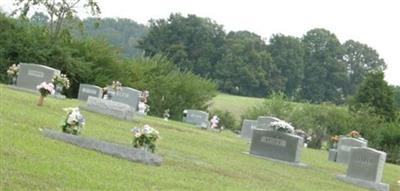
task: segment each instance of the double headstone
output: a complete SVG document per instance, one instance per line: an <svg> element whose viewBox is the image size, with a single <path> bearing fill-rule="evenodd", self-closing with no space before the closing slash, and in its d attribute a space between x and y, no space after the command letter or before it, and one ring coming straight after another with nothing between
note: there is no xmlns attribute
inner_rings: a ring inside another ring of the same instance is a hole
<svg viewBox="0 0 400 191"><path fill-rule="evenodd" d="M187 112L185 117L184 115L183 121L187 123L190 123L202 128L207 128L210 126L208 121L209 115L207 112L198 110L186 110Z"/></svg>
<svg viewBox="0 0 400 191"><path fill-rule="evenodd" d="M102 96L103 91L102 88L99 87L94 85L86 84L80 84L79 88L78 99L83 101L87 101L88 97L90 96L98 98L101 98Z"/></svg>
<svg viewBox="0 0 400 191"><path fill-rule="evenodd" d="M259 116L257 119L257 125L256 125L258 129L263 129L272 130L271 126L271 122L279 121L281 120L275 117L265 116Z"/></svg>
<svg viewBox="0 0 400 191"><path fill-rule="evenodd" d="M244 119L242 125L241 133L241 137L247 139L251 139L252 135L252 130L256 128L257 122L256 120L252 120Z"/></svg>
<svg viewBox="0 0 400 191"><path fill-rule="evenodd" d="M88 97L87 104L83 109L84 109L102 114L107 115L121 119L128 120L132 120L134 115L134 112L132 108L128 105L123 103L117 102L111 100L107 100L99 98L93 97Z"/></svg>
<svg viewBox="0 0 400 191"><path fill-rule="evenodd" d="M20 63L19 66L19 72L16 86L22 88L34 91L37 91L36 86L44 82L50 83L55 75L60 74L60 71L56 69L47 66L35 64Z"/></svg>
<svg viewBox="0 0 400 191"><path fill-rule="evenodd" d="M126 87L122 87L121 90L115 91L114 91L110 88L108 89L108 93L111 94L111 100L114 101L126 104L132 108L133 108L134 112L138 110L138 106L141 93L141 91L132 88Z"/></svg>
<svg viewBox="0 0 400 191"><path fill-rule="evenodd" d="M250 154L277 160L300 166L304 166L305 165L300 163L300 159L303 146L303 138L295 135L281 132L262 129L255 128L252 132L252 138L250 148Z"/></svg>
<svg viewBox="0 0 400 191"><path fill-rule="evenodd" d="M370 148L351 148L350 157L347 170L346 175L339 175L337 178L340 180L367 188L376 190L381 191L389 191L389 185L381 183L384 166L386 158L386 153Z"/></svg>
<svg viewBox="0 0 400 191"><path fill-rule="evenodd" d="M341 136L338 143L337 149L331 149L329 152L329 160L334 161L339 163L348 164L350 157L350 152L352 148L362 147L367 147L367 141L356 139L354 138Z"/></svg>

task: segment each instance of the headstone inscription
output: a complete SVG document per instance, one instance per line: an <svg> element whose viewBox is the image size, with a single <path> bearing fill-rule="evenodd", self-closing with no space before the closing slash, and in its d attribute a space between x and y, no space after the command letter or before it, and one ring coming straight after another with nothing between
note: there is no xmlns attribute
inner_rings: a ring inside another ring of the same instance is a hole
<svg viewBox="0 0 400 191"><path fill-rule="evenodd" d="M128 87L122 87L121 90L117 91L113 91L110 87L108 90L108 93L111 94L111 100L118 102L127 104L128 105L134 109L134 111L138 111L138 106L141 93L142 95L141 91Z"/></svg>
<svg viewBox="0 0 400 191"><path fill-rule="evenodd" d="M98 98L101 98L103 92L102 88L99 87L94 85L86 84L80 84L79 89L78 95L78 99L83 101L87 101L88 97L90 96Z"/></svg>
<svg viewBox="0 0 400 191"><path fill-rule="evenodd" d="M252 135L252 131L255 127L256 129L257 122L256 120L252 120L244 119L242 125L241 133L241 137L247 139L251 139Z"/></svg>
<svg viewBox="0 0 400 191"><path fill-rule="evenodd" d="M60 74L60 71L56 69L47 66L35 64L20 63L19 66L19 74L17 78L17 82L16 86L22 88L37 91L36 86L42 83L42 82L46 82L48 83L52 82L53 76L57 74Z"/></svg>
<svg viewBox="0 0 400 191"><path fill-rule="evenodd" d="M370 148L363 147L365 148L351 148L350 158L347 170L345 175L341 175L337 176L338 179L346 182L358 185L363 187L380 191L389 191L389 184L381 183L384 166L386 158L386 154L387 153Z"/></svg>
<svg viewBox="0 0 400 191"><path fill-rule="evenodd" d="M295 135L281 132L262 129L255 128L257 129L253 129L251 142L250 149L250 154L269 158L287 162L295 164L300 164L300 159L303 146L303 138Z"/></svg>

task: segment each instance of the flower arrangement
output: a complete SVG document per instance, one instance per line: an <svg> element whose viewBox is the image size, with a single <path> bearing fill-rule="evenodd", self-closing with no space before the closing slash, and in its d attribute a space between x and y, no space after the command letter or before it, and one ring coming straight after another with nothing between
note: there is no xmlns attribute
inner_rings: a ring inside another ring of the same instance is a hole
<svg viewBox="0 0 400 191"><path fill-rule="evenodd" d="M339 136L337 135L335 135L331 137L330 140L333 144L334 144L338 143L339 139Z"/></svg>
<svg viewBox="0 0 400 191"><path fill-rule="evenodd" d="M66 133L75 135L79 135L85 124L85 120L82 114L80 113L79 108L64 108L63 110L67 112L67 115L61 126L63 132Z"/></svg>
<svg viewBox="0 0 400 191"><path fill-rule="evenodd" d="M19 73L19 65L14 64L10 66L7 71L8 76L13 77L17 77Z"/></svg>
<svg viewBox="0 0 400 191"><path fill-rule="evenodd" d="M292 126L288 123L284 121L280 120L281 121L277 121L271 122L271 127L276 131L287 133L293 134L294 133L294 129L293 126Z"/></svg>
<svg viewBox="0 0 400 191"><path fill-rule="evenodd" d="M131 131L133 134L133 139L132 143L135 148L144 148L146 151L147 149L149 150L153 153L155 152L156 146L156 141L160 138L159 133L158 131L146 124L141 128L136 127L131 130Z"/></svg>
<svg viewBox="0 0 400 191"><path fill-rule="evenodd" d="M60 75L55 75L52 80L52 81L56 86L59 85L63 86L64 87L67 89L70 87L70 82L66 75L64 74L58 74Z"/></svg>
<svg viewBox="0 0 400 191"><path fill-rule="evenodd" d="M361 137L359 132L357 131L353 131L355 130L352 131L346 135L349 137L356 138L360 138Z"/></svg>
<svg viewBox="0 0 400 191"><path fill-rule="evenodd" d="M54 85L51 83L43 82L36 87L39 92L40 92L41 96L45 97L50 94L54 94Z"/></svg>
<svg viewBox="0 0 400 191"><path fill-rule="evenodd" d="M115 92L123 90L122 89L122 83L121 83L118 81L113 81L111 87Z"/></svg>

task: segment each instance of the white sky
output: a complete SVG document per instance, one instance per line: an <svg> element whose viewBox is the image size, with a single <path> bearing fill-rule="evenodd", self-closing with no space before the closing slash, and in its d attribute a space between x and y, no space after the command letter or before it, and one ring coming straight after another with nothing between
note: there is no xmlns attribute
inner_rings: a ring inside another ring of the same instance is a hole
<svg viewBox="0 0 400 191"><path fill-rule="evenodd" d="M145 25L149 19L167 18L172 13L193 14L203 17L208 17L222 25L226 31L248 30L268 39L273 34L280 33L300 37L304 35L308 30L315 28L324 28L334 33L342 43L349 39L355 40L368 45L377 50L388 66L385 72L385 78L391 85L400 85L400 32L400 1L396 0L285 0L196 0L142 0L138 1L128 0L97 0L102 10L101 17L112 17L129 18ZM0 7L8 12L11 8L12 0L0 0Z"/></svg>

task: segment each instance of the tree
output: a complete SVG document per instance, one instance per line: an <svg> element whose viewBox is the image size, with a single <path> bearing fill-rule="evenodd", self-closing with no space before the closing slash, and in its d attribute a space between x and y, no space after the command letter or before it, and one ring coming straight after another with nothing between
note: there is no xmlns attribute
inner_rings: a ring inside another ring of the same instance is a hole
<svg viewBox="0 0 400 191"><path fill-rule="evenodd" d="M89 9L90 15L97 15L101 13L100 8L95 0L86 0L82 5L81 0L18 0L14 3L17 7L13 12L13 14L19 14L22 18L26 18L28 13L30 9L38 7L44 8L49 19L48 26L48 31L50 35L51 42L57 41L60 34L63 29L63 25L66 20L73 23L77 13L77 10L83 7L84 8Z"/></svg>
<svg viewBox="0 0 400 191"><path fill-rule="evenodd" d="M266 44L261 38L261 37L253 33L246 31L240 31L236 32L230 32L226 37L224 49L224 54L220 62L217 63L214 77L218 83L221 90L226 92L243 95L263 97L268 92L273 92L278 83L273 83L273 74L277 74L277 71L273 68L271 57L267 51Z"/></svg>
<svg viewBox="0 0 400 191"><path fill-rule="evenodd" d="M384 73L381 71L375 71L367 74L365 79L359 88L354 98L354 99L350 105L350 109L353 111L357 111L363 108L364 105L371 108L373 113L379 116L388 121L393 121L396 117L396 112L394 102L393 90L391 88L384 79Z"/></svg>
<svg viewBox="0 0 400 191"><path fill-rule="evenodd" d="M343 60L346 65L349 78L349 81L346 90L347 94L353 95L356 93L357 89L364 79L366 74L373 71L383 71L386 67L384 60L379 57L377 51L366 45L352 40L347 40L343 45L344 51Z"/></svg>
<svg viewBox="0 0 400 191"><path fill-rule="evenodd" d="M304 77L304 48L302 43L299 38L279 34L277 35L273 35L269 42L268 50L272 57L273 63L279 71L283 82L284 83L282 89L286 96L293 98L300 96L297 95L301 88L301 83Z"/></svg>
<svg viewBox="0 0 400 191"><path fill-rule="evenodd" d="M340 43L334 34L324 29L314 29L307 32L302 41L304 44L305 51L304 74L304 78L301 93L303 99L316 103L324 102L326 101L336 103L342 103L345 97L344 90L345 85L347 82L346 68L342 60L343 51Z"/></svg>
<svg viewBox="0 0 400 191"><path fill-rule="evenodd" d="M398 108L400 111L400 86L391 86L392 90L393 88L394 98L394 103L397 109Z"/></svg>
<svg viewBox="0 0 400 191"><path fill-rule="evenodd" d="M162 54L166 56L182 70L189 70L204 77L212 77L215 65L221 58L223 51L223 46L225 35L222 26L217 24L209 18L203 18L192 15L184 17L179 14L171 14L167 20L163 19L157 20L151 20L149 30L146 36L139 41L139 45L138 47L144 50L146 56L153 56L157 54Z"/></svg>

